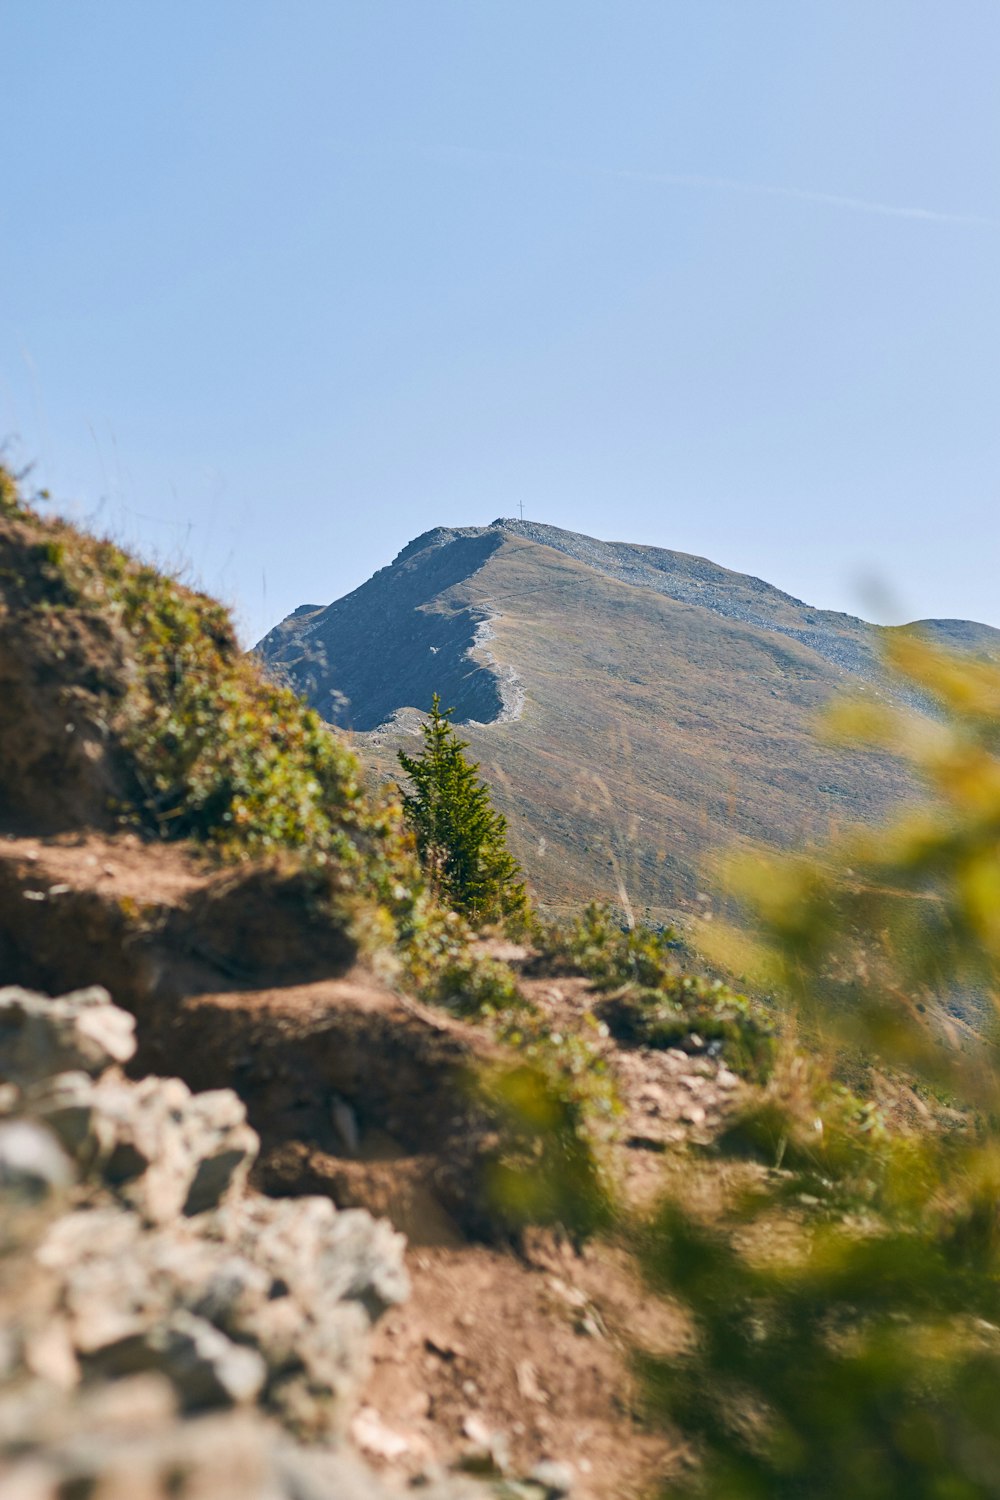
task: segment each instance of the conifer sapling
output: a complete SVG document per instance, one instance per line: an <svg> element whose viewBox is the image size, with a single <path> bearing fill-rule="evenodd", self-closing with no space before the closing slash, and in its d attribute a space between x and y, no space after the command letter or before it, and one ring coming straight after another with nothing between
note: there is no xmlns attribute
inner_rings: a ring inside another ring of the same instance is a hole
<svg viewBox="0 0 1000 1500"><path fill-rule="evenodd" d="M449 719L454 709L442 710L436 693L429 716L421 728L424 741L422 752L414 757L398 751L399 763L410 779L410 789L402 791L403 812L416 840L418 853L428 879L439 896L476 925L525 914L527 901L520 868L506 846L507 823L503 815L493 808L488 789L478 775L478 766L463 755L469 743L460 739Z"/></svg>

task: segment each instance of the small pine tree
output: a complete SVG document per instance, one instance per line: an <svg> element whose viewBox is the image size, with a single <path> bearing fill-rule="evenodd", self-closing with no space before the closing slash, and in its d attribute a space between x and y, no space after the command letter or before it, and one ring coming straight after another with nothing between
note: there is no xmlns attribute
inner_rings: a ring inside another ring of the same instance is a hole
<svg viewBox="0 0 1000 1500"><path fill-rule="evenodd" d="M479 764L469 762L463 753L469 743L461 740L449 720L454 709L441 710L439 696L435 693L429 718L421 727L425 745L417 757L398 752L399 763L410 779L411 789L402 793L404 815L414 834L420 859L430 882L441 898L476 924L524 915L528 903L520 868L506 847L507 819L492 807L489 791L477 774Z"/></svg>

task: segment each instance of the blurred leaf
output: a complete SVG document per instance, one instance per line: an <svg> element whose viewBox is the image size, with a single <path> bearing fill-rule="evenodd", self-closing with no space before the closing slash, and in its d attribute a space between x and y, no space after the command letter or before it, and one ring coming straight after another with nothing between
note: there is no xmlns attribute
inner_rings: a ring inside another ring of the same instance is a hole
<svg viewBox="0 0 1000 1500"><path fill-rule="evenodd" d="M883 829L848 832L812 857L744 856L729 863L726 877L751 914L755 937L722 928L708 935L714 957L773 984L795 1008L815 1050L807 1054L790 1033L769 1084L732 1120L721 1145L779 1167L711 1222L676 1200L664 1205L643 1251L650 1282L684 1301L693 1320L690 1351L679 1360L643 1360L652 1407L696 1441L701 1460L694 1478L671 1490L731 1500L838 1500L847 1495L905 1500L977 1500L1000 1496L1000 1110L995 1063L1000 959L1000 670L993 662L950 656L908 631L888 633L887 660L937 717L893 710L866 698L836 712L833 730L906 756L925 782L926 800ZM887 1128L877 1108L835 1082L823 1050L892 1072L926 1093L925 1126L906 1135Z"/></svg>

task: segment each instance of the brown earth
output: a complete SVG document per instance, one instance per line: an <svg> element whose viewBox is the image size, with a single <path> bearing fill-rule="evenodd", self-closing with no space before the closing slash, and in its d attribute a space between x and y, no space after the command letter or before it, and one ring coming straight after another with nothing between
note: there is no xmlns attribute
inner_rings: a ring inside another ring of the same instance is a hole
<svg viewBox="0 0 1000 1500"><path fill-rule="evenodd" d="M579 1477L580 1496L648 1496L653 1477L667 1477L691 1458L684 1445L644 1426L640 1392L630 1372L630 1353L637 1345L658 1353L682 1348L687 1328L678 1310L657 1300L642 1285L626 1248L601 1241L576 1250L548 1234L538 1234L518 1257L472 1246L420 1247L409 1258L414 1291L407 1305L393 1310L375 1332L375 1369L367 1399L381 1420L374 1428L364 1413L358 1436L369 1437L373 1459L395 1452L394 1467L413 1473L432 1456L477 1448L485 1431L502 1435L518 1466L539 1452L571 1462ZM673 1181L690 1176L700 1148L707 1148L743 1091L738 1078L716 1060L639 1048L625 1050L607 1038L603 1048L622 1106L611 1148L611 1171L624 1199L640 1213ZM572 975L557 979L521 977L521 990L567 1035L578 1029L596 997L588 980ZM721 1169L722 1176L756 1176L759 1168L743 1165ZM706 1186L721 1170L705 1162ZM517 964L518 955L502 944L503 956ZM502 945L483 944L489 954Z"/></svg>
<svg viewBox="0 0 1000 1500"><path fill-rule="evenodd" d="M369 1457L404 1476L477 1455L492 1442L524 1472L544 1456L573 1463L581 1497L638 1496L684 1456L677 1445L645 1427L628 1361L636 1328L662 1346L682 1336L680 1321L641 1289L623 1251L606 1242L579 1250L541 1233L516 1248L489 1242L491 1218L479 1190L480 1168L495 1128L466 1086L472 1066L497 1054L486 1033L398 993L346 954L323 960L341 973L302 982L294 967L286 983L274 968L278 931L293 959L307 939L295 901L272 901L264 979L248 985L244 971L254 942L238 918L241 876L207 867L182 848L142 843L134 834L0 837L0 975L52 991L99 981L137 1015L140 1049L131 1071L176 1074L197 1089L226 1085L237 1089L263 1142L256 1184L271 1193L324 1192L339 1205L360 1205L391 1218L410 1237L413 1297L384 1320L375 1337L373 1375L354 1434ZM612 1174L638 1205L654 1196L664 1168L711 1138L741 1085L712 1059L620 1049L607 1037L603 1043L622 1098ZM576 1028L593 998L587 981L574 977L521 979L526 994L562 1029ZM260 870L246 878L248 921L260 927ZM206 915L216 905L230 916L213 928ZM244 978L231 977L238 956Z"/></svg>
<svg viewBox="0 0 1000 1500"><path fill-rule="evenodd" d="M413 1287L410 1302L385 1317L374 1336L375 1369L366 1396L367 1408L380 1417L373 1442L365 1408L354 1432L374 1459L397 1451L393 1467L404 1473L418 1473L428 1462L477 1449L489 1433L511 1457L515 1471L527 1472L541 1456L571 1463L579 1479L573 1494L596 1497L644 1495L653 1475L663 1475L682 1458L682 1450L643 1426L640 1396L628 1368L629 1342L636 1328L648 1326L651 1308L621 1254L604 1245L578 1253L551 1244L535 1248L524 1261L477 1246L413 1250L408 1261ZM663 1333L676 1342L673 1327Z"/></svg>
<svg viewBox="0 0 1000 1500"><path fill-rule="evenodd" d="M322 940L322 924L294 899L298 877L258 867L241 876L201 866L179 846L144 845L133 835L110 837L76 834L42 840L12 837L0 840L0 971L6 980L55 992L99 982L138 1017L140 1045L132 1070L180 1076L194 1089L230 1086L238 1090L264 1145L257 1173L262 1187L282 1193L327 1190L340 1201L352 1201L353 1162L361 1138L375 1134L379 1156L396 1162L404 1199L432 1178L435 1195L474 1232L486 1229L485 1208L470 1187L494 1138L494 1125L468 1088L473 1068L497 1055L486 1034L398 994L357 962L342 934ZM381 1181L389 1175L379 1163L371 1170Z"/></svg>

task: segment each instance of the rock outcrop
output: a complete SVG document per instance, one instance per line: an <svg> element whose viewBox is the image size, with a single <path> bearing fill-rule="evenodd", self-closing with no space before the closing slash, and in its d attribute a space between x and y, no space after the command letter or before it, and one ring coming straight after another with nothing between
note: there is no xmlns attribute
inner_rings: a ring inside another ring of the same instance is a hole
<svg viewBox="0 0 1000 1500"><path fill-rule="evenodd" d="M0 1325L0 1491L14 1500L56 1500L69 1494L226 1500L359 1500L387 1492L342 1442L367 1371L369 1332L375 1320L409 1293L402 1236L362 1209L337 1210L328 1197L268 1199L245 1186L259 1144L236 1095L224 1089L198 1094L176 1078L127 1079L120 1069L134 1053L133 1019L97 987L53 999L22 989L0 989ZM443 1500L462 1500L472 1481L447 1476L424 1491ZM540 1484L509 1493L545 1495Z"/></svg>
<svg viewBox="0 0 1000 1500"><path fill-rule="evenodd" d="M127 1079L121 1069L135 1054L134 1020L95 986L55 999L22 989L0 989L0 1492L6 1500L63 1500L72 1495L128 1500L389 1500L398 1490L362 1462L347 1438L369 1369L369 1337L376 1320L408 1297L403 1235L362 1209L338 1210L327 1196L269 1199L246 1187L259 1142L235 1093L224 1088L195 1094L179 1079ZM525 1481L429 1471L420 1492L430 1500L542 1500L565 1493L565 1474L541 1470Z"/></svg>

